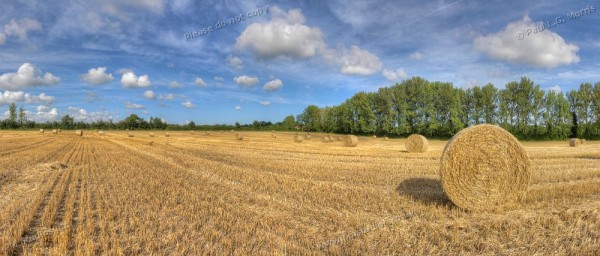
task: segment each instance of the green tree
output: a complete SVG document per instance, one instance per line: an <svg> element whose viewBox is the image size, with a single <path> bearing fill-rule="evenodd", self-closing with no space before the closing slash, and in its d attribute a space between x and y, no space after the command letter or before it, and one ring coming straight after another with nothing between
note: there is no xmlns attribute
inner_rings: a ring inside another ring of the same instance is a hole
<svg viewBox="0 0 600 256"><path fill-rule="evenodd" d="M286 117L285 118L283 121L283 127L288 130L293 130L295 128L296 124L296 123L295 119L293 115L290 115Z"/></svg>
<svg viewBox="0 0 600 256"><path fill-rule="evenodd" d="M298 118L300 122L304 125L304 129L307 131L321 131L321 111L318 107L314 105L309 105L304 111Z"/></svg>
<svg viewBox="0 0 600 256"><path fill-rule="evenodd" d="M66 130L75 128L74 127L74 119L68 115L66 115L61 118L61 122L60 125L61 129L65 129Z"/></svg>
<svg viewBox="0 0 600 256"><path fill-rule="evenodd" d="M27 121L26 114L24 108L20 107L19 109L18 120L19 127L23 128Z"/></svg>

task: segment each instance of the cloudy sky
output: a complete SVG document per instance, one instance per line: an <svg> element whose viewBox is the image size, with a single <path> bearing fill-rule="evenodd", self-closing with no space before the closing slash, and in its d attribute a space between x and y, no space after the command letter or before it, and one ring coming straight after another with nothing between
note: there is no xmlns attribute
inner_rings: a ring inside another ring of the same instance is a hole
<svg viewBox="0 0 600 256"><path fill-rule="evenodd" d="M309 103L322 106L339 104L358 91L373 91L414 76L420 76L432 81L452 82L455 86L463 88L492 83L498 88L525 75L546 90L571 90L583 82L600 82L600 11L596 1L502 1L498 0L420 1L251 1L135 0L5 0L0 2L0 113L5 113L12 102L27 109L28 118L38 121L55 120L68 113L78 120L120 120L134 112L144 118L160 117L171 123L182 123L192 120L199 124L250 122L254 120L280 121L287 115L300 113Z"/></svg>

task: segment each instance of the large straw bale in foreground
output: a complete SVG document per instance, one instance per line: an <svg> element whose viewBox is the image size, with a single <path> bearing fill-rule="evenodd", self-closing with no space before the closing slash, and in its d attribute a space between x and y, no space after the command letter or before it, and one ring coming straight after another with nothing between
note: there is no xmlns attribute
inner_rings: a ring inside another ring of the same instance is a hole
<svg viewBox="0 0 600 256"><path fill-rule="evenodd" d="M512 208L524 199L531 178L531 164L528 154L518 140L511 134L502 128L492 125L483 124L464 129L455 135L447 144L442 154L441 160L440 173L443 190L452 202L461 208L476 211L499 211Z"/></svg>
<svg viewBox="0 0 600 256"><path fill-rule="evenodd" d="M424 136L417 134L411 134L407 139L405 143L405 147L408 152L413 153L419 153L424 152L427 150L429 143L428 145L428 141Z"/></svg>
<svg viewBox="0 0 600 256"><path fill-rule="evenodd" d="M582 141L580 139L576 138L571 138L569 141L570 148L571 147L577 147L581 145L582 143Z"/></svg>
<svg viewBox="0 0 600 256"><path fill-rule="evenodd" d="M343 136L341 139L343 142L344 146L349 147L356 147L358 144L358 138L354 135L345 135L347 136Z"/></svg>

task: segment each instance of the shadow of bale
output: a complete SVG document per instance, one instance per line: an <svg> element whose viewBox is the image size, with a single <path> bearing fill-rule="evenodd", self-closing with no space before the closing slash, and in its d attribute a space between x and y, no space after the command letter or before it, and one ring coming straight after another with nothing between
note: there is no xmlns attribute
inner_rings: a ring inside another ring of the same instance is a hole
<svg viewBox="0 0 600 256"><path fill-rule="evenodd" d="M410 178L401 182L395 190L402 196L409 196L412 200L419 201L425 204L430 205L453 205L449 199L444 192L440 181L436 179L426 178Z"/></svg>

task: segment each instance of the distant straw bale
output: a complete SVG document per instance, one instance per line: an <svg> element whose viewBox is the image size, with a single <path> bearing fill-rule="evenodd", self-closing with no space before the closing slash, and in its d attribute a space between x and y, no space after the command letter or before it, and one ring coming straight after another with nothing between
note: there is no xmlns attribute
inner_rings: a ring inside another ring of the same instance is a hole
<svg viewBox="0 0 600 256"><path fill-rule="evenodd" d="M356 147L358 144L358 138L354 135L346 135L341 138L344 145L344 146L349 147Z"/></svg>
<svg viewBox="0 0 600 256"><path fill-rule="evenodd" d="M571 138L569 141L570 148L571 147L577 147L581 145L582 144L583 144L581 140L577 138Z"/></svg>
<svg viewBox="0 0 600 256"><path fill-rule="evenodd" d="M77 136L82 136L83 135L83 131L81 130L76 130L75 133Z"/></svg>
<svg viewBox="0 0 600 256"><path fill-rule="evenodd" d="M428 145L428 141L424 136L417 134L412 134L406 139L405 146L406 150L411 153L419 153L424 152L427 150L429 143Z"/></svg>
<svg viewBox="0 0 600 256"><path fill-rule="evenodd" d="M498 126L485 124L474 126L464 129L455 135L447 144L442 154L440 169L440 176L443 189L445 193L454 204L463 209L475 211L500 211L512 208L522 201L525 197L531 177L531 163L528 155L521 143L511 134Z"/></svg>
<svg viewBox="0 0 600 256"><path fill-rule="evenodd" d="M297 142L298 143L303 141L303 137L299 135L295 135L294 138L294 142Z"/></svg>
<svg viewBox="0 0 600 256"><path fill-rule="evenodd" d="M239 140L243 140L244 138L242 134L236 134L236 139Z"/></svg>

